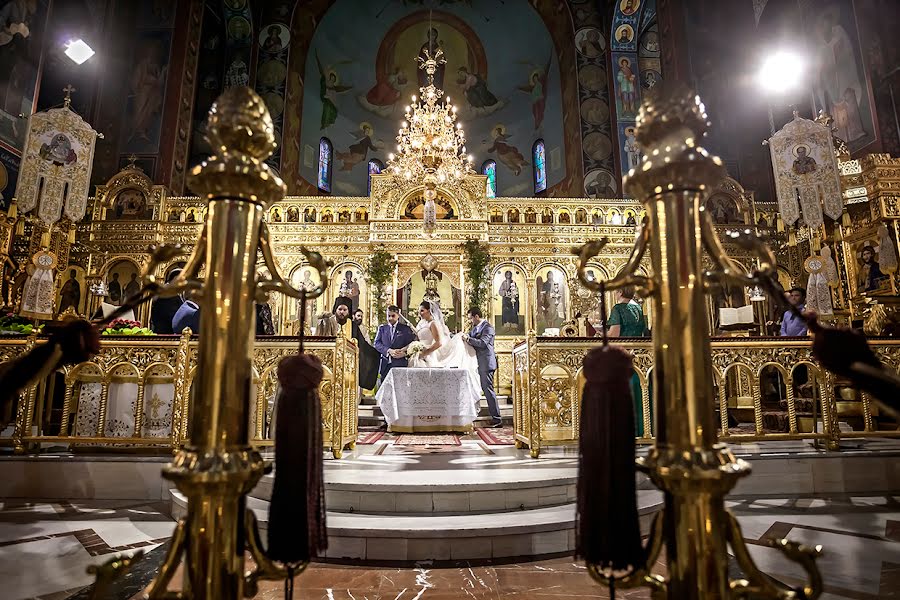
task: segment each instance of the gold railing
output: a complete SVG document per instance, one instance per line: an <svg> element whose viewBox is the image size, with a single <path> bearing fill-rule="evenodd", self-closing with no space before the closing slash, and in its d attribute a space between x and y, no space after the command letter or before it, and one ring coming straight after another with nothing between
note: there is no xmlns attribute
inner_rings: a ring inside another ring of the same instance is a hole
<svg viewBox="0 0 900 600"><path fill-rule="evenodd" d="M14 434L0 440L0 445L13 446L17 452L37 451L44 445L64 445L70 447L161 448L176 449L187 441L192 384L197 366L198 339L187 334L181 336L125 337L103 337L100 353L90 361L62 369L24 390L16 406ZM305 350L321 359L325 373L320 389L325 446L339 459L345 447L355 447L358 419L357 365L358 351L355 342L339 338L316 337L306 339ZM276 368L281 357L297 353L297 338L268 338L255 343L253 362L256 395L251 399L249 430L251 444L257 447L272 446L274 430L272 426L274 399L277 388ZM33 336L4 339L0 345L0 361L10 360L44 341Z"/></svg>
<svg viewBox="0 0 900 600"><path fill-rule="evenodd" d="M810 342L802 339L761 338L713 338L711 344L714 383L719 403L719 440L737 443L748 441L805 439L823 440L829 449L837 449L842 434L838 422L847 423L853 430L843 435L857 437L900 437L900 430L894 422L879 422L880 413L867 394L858 394L819 366L812 356ZM544 446L577 444L582 392L585 382L582 365L585 354L599 343L594 339L532 337L516 345L513 351L513 387L515 436L517 448L530 447L532 457L537 457ZM626 346L634 354L634 370L641 389L641 413L635 417L643 423L643 436L637 438L639 443L650 443L654 440L651 414L652 344L650 340L624 339L610 342ZM900 340L872 339L869 343L884 364L895 371L900 370Z"/></svg>

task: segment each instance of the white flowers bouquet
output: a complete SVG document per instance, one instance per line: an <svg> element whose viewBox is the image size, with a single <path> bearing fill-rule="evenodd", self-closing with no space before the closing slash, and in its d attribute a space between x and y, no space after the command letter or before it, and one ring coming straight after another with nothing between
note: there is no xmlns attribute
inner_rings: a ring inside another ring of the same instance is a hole
<svg viewBox="0 0 900 600"><path fill-rule="evenodd" d="M426 346L423 342L419 341L413 341L406 349L406 356L410 357L424 350Z"/></svg>

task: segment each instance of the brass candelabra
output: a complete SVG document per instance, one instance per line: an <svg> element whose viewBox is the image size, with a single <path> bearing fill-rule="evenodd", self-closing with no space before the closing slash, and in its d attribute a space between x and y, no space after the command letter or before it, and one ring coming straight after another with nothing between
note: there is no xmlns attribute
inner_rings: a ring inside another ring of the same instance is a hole
<svg viewBox="0 0 900 600"><path fill-rule="evenodd" d="M147 593L150 599L234 600L255 595L259 579L281 579L300 572L306 565L288 567L269 560L264 553L255 518L244 500L267 468L260 454L250 446L248 429L255 325L254 302L264 302L272 290L303 300L318 298L327 288L329 263L317 252L301 249L309 264L319 272L320 282L314 290L295 289L279 275L263 216L270 206L285 195L285 184L264 162L275 148L272 120L261 98L247 87L234 87L219 97L209 112L208 138L216 154L190 172L190 186L208 199L208 210L199 240L180 275L168 285L160 283L155 266L181 252L179 247L166 246L153 248L143 293L166 296L188 291L200 305L198 365L193 387L188 441L163 472L188 498L187 516L178 522L165 560ZM178 593L167 590L178 566L183 565L183 586ZM257 271L258 252L270 276L263 278ZM256 567L245 571L245 553L251 554ZM205 267L205 279L199 279L201 267Z"/></svg>
<svg viewBox="0 0 900 600"><path fill-rule="evenodd" d="M586 565L594 580L608 585L612 579L616 587L649 586L657 598L697 599L752 598L815 599L822 593L822 580L814 561L821 550L778 539L773 545L805 569L809 582L795 589L776 584L756 567L745 545L737 519L725 508L724 499L740 478L750 474L750 465L732 454L725 444L716 443L716 416L704 296L710 288L727 282L750 286L764 282L774 274L775 258L750 232L737 232L734 239L757 251L758 269L747 273L726 254L703 207L709 191L726 175L723 164L699 145L708 125L706 111L698 96L681 85L660 86L660 91L644 102L638 117L637 138L645 154L640 164L628 174L625 185L630 194L642 200L647 213L625 269L607 282L586 277L587 262L607 243L605 239L590 242L573 251L580 256L579 279L587 288L597 291L632 286L651 299L656 325L653 332L654 390L657 401L657 439L646 457L638 459L638 465L665 494L664 510L655 518L646 550L646 562L625 574L609 572L597 565ZM746 578L734 580L727 574L729 545ZM668 578L650 572L665 542ZM650 276L637 275L637 266L648 251L652 269ZM701 259L704 248L711 257L714 267L704 271Z"/></svg>

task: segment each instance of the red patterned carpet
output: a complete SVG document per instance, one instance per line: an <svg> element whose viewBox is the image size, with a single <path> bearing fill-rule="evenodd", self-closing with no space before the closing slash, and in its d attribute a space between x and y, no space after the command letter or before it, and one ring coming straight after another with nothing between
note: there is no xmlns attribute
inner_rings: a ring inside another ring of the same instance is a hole
<svg viewBox="0 0 900 600"><path fill-rule="evenodd" d="M373 431L358 431L357 444L362 445L370 445L374 444L384 436L386 432L380 429Z"/></svg>
<svg viewBox="0 0 900 600"><path fill-rule="evenodd" d="M513 427L502 427L500 428L476 428L475 431L480 438L488 445L512 445L515 443Z"/></svg>

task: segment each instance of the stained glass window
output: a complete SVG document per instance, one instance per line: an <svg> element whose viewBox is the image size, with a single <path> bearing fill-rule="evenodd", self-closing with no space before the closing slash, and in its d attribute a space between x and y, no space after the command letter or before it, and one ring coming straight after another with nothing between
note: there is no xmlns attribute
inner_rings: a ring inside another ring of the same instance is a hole
<svg viewBox="0 0 900 600"><path fill-rule="evenodd" d="M497 194L496 167L496 162L493 160L487 160L482 165L481 173L487 177L486 188L486 196L489 198L495 198Z"/></svg>
<svg viewBox="0 0 900 600"><path fill-rule="evenodd" d="M372 175L382 173L384 168L384 164L378 159L371 159L368 163L368 183L367 188L368 194L371 194L371 189Z"/></svg>
<svg viewBox="0 0 900 600"><path fill-rule="evenodd" d="M532 150L534 185L534 191L536 194L544 191L547 189L546 158L544 141L540 139L534 142Z"/></svg>
<svg viewBox="0 0 900 600"><path fill-rule="evenodd" d="M328 138L323 137L320 139L319 150L318 170L317 181L317 186L320 191L331 194L333 150L332 144Z"/></svg>

